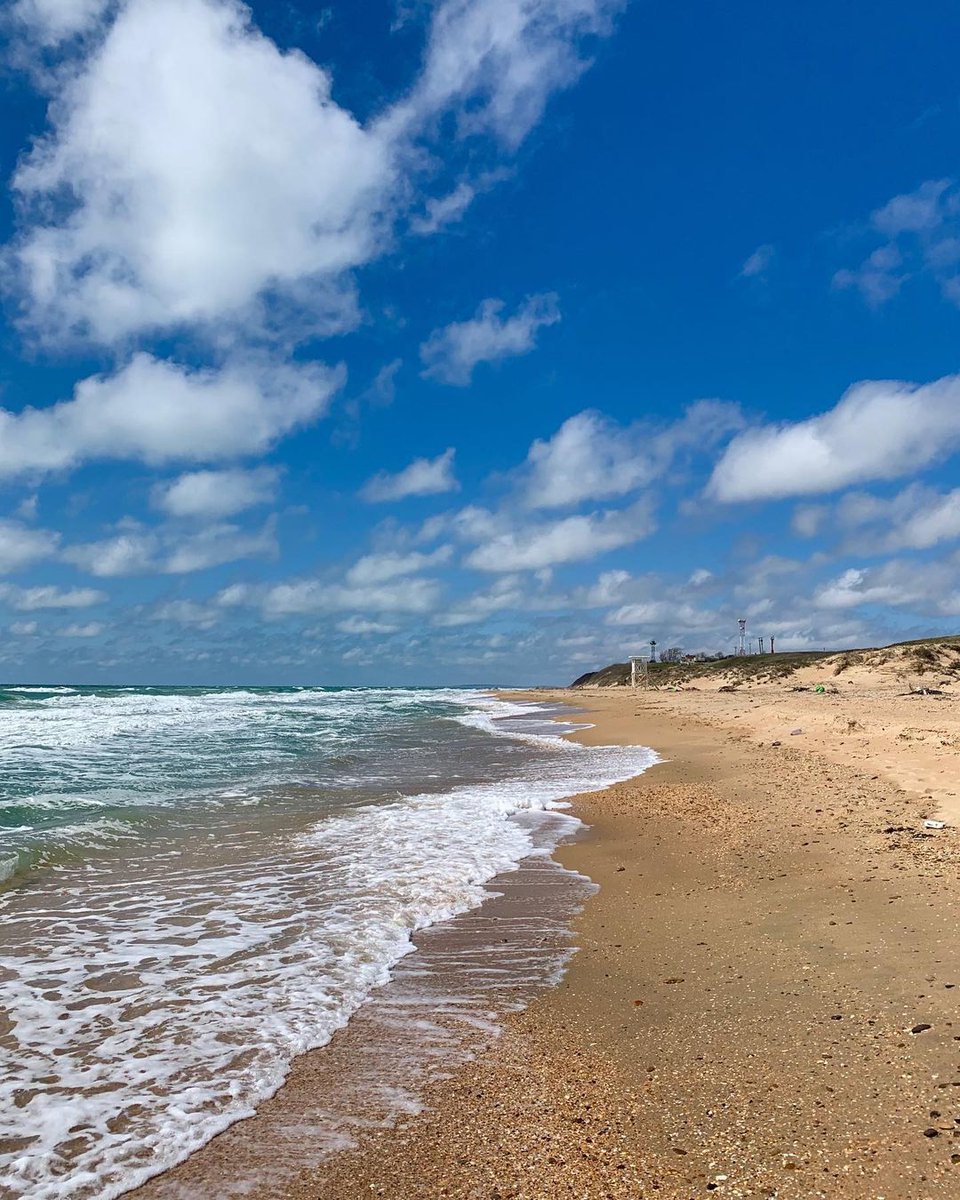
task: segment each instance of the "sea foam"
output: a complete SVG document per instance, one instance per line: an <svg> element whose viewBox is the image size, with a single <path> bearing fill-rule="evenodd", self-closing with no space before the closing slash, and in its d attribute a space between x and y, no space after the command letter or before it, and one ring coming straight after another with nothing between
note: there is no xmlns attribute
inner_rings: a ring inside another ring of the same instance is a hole
<svg viewBox="0 0 960 1200"><path fill-rule="evenodd" d="M260 706L268 725L278 706L313 705L324 711L327 731L348 746L392 713L404 717L392 736L412 750L452 719L477 736L525 743L489 781L475 776L462 785L373 798L324 810L322 792L314 802L321 816L297 830L287 822L253 839L238 821L206 833L195 821L182 843L169 833L113 859L95 858L57 871L56 887L38 886L5 895L2 912L8 969L0 981L0 996L12 1025L0 1078L0 1111L12 1151L0 1163L0 1195L35 1200L110 1200L181 1160L279 1089L295 1056L325 1044L413 947L414 933L480 906L488 880L549 849L577 823L561 814L570 796L637 775L657 759L643 747L581 747L550 733L545 718L530 726L531 710L474 692L296 693L277 702L246 692L207 702L204 729L224 730L224 716ZM101 746L152 709L141 694L133 694L102 722L97 737L72 722L60 741ZM159 737L178 705L181 719L194 705L189 697L155 704ZM254 798L247 788L225 785L220 800L238 807ZM70 704L76 718L76 696L54 695L47 704ZM259 747L273 763L284 756L261 740ZM299 761L295 778L308 778L309 766ZM383 780L396 777L382 762Z"/></svg>

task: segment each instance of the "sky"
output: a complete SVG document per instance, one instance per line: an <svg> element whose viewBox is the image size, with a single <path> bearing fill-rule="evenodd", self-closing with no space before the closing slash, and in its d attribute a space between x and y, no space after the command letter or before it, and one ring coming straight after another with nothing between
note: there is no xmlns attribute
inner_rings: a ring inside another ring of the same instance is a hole
<svg viewBox="0 0 960 1200"><path fill-rule="evenodd" d="M556 684L657 644L729 654L745 617L749 639L776 637L777 650L873 645L960 630L960 92L955 61L960 9L944 1L793 5L576 0L370 0L325 6L300 0L9 0L3 7L0 242L0 678L7 682L207 684Z"/></svg>

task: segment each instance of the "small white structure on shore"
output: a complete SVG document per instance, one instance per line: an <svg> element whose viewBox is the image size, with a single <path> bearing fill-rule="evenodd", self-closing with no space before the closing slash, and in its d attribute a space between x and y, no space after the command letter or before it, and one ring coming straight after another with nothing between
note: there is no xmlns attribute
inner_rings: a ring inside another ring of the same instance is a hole
<svg viewBox="0 0 960 1200"><path fill-rule="evenodd" d="M631 686L636 689L638 686L647 687L649 678L648 669L648 657L644 655L631 655L629 659L631 670Z"/></svg>

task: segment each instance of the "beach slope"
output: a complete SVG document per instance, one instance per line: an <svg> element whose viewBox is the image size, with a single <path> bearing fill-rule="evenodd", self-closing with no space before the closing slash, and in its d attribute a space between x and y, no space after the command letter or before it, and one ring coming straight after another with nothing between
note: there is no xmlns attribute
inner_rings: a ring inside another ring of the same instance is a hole
<svg viewBox="0 0 960 1200"><path fill-rule="evenodd" d="M748 716L758 695L638 692L620 689L535 694L537 698L582 704L593 727L577 735L585 741L648 743L666 760L639 778L575 801L591 832L561 852L563 860L601 884L576 925L579 952L562 984L513 1020L492 1049L429 1092L425 1110L371 1136L301 1180L290 1196L329 1200L366 1195L413 1197L692 1197L701 1195L912 1200L960 1195L960 968L956 831L924 829L930 796L903 788L857 741L821 746L814 737L774 737ZM825 692L790 693L815 716Z"/></svg>

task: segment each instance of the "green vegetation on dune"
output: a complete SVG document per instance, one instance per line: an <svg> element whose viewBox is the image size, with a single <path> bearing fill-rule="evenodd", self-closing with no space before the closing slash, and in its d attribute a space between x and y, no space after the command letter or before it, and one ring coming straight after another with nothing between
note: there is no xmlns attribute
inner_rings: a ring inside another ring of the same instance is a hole
<svg viewBox="0 0 960 1200"><path fill-rule="evenodd" d="M715 660L683 663L652 663L648 665L649 683L653 686L675 685L698 679L735 675L738 680L755 682L777 679L791 674L798 668L831 656L834 652L818 651L729 657ZM570 686L574 687L597 686L624 686L630 683L630 663L617 663L579 677Z"/></svg>
<svg viewBox="0 0 960 1200"><path fill-rule="evenodd" d="M737 687L743 684L773 682L790 677L799 669L821 663L838 676L854 667L883 668L919 675L932 673L960 679L960 635L916 640L883 647L838 651L814 651L734 656L714 660L648 664L648 685L653 687L695 685L697 680L722 681L724 686ZM601 669L581 675L570 686L574 688L622 686L630 685L630 663L615 663Z"/></svg>

